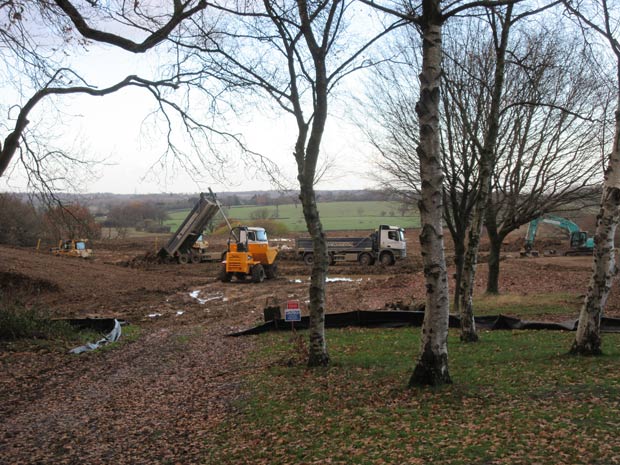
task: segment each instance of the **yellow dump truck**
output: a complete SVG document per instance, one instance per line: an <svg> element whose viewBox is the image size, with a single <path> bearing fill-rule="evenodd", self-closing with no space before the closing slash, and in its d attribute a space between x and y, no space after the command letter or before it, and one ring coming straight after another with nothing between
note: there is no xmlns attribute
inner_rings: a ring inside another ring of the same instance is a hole
<svg viewBox="0 0 620 465"><path fill-rule="evenodd" d="M256 284L266 279L272 279L277 277L277 250L269 246L267 234L264 228L243 226L238 226L231 229L227 250L220 274L220 281L225 282L230 282L234 276L238 280L245 280L249 276Z"/></svg>

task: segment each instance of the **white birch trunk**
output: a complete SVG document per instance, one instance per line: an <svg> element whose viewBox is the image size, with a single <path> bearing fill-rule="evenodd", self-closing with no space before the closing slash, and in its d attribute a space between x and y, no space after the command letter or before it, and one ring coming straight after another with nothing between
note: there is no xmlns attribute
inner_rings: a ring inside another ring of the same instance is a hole
<svg viewBox="0 0 620 465"><path fill-rule="evenodd" d="M419 118L420 134L420 142L417 151L420 160L421 198L419 205L422 227L420 240L426 286L426 308L422 330L421 353L409 382L409 386L422 385L436 385L451 383L448 367L448 349L447 345L448 331L449 307L448 283L444 253L442 191L443 175L440 154L439 129L439 113L442 43L442 31L439 0L432 0L424 3L423 16L427 19L422 26L423 33L423 60L420 78L420 96L416 109Z"/></svg>
<svg viewBox="0 0 620 465"><path fill-rule="evenodd" d="M571 353L585 355L598 355L602 353L600 331L600 323L612 283L614 277L617 273L614 238L616 229L619 219L620 195L620 94L619 96L615 117L615 130L612 151L605 174L600 210L597 218L592 273L587 294L580 312L577 333L571 349Z"/></svg>

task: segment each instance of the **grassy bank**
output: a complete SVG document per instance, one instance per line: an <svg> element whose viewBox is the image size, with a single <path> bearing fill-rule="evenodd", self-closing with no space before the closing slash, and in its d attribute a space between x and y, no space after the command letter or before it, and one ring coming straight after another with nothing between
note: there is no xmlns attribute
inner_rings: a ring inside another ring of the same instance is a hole
<svg viewBox="0 0 620 465"><path fill-rule="evenodd" d="M398 225L405 228L419 227L419 214L408 212L403 216L399 210L399 204L395 202L378 201L370 202L361 202L331 202L319 203L321 219L326 230L374 230L381 224ZM233 206L227 212L229 217L250 222L257 212L266 217L271 217L283 223L292 231L306 231L301 205L286 204L277 206ZM174 231L187 215L189 210L169 212L169 219L165 223L170 225Z"/></svg>
<svg viewBox="0 0 620 465"><path fill-rule="evenodd" d="M303 357L290 335L270 334L259 337L261 349L254 362L260 368L248 379L246 397L237 403L238 412L222 424L214 436L211 455L205 458L206 463L237 463L428 464L620 464L620 443L616 440L620 422L620 335L605 335L605 356L593 359L565 356L574 334L542 331L500 331L483 333L480 344L468 345L460 343L455 332L450 335L450 370L455 384L439 389L408 389L406 385L419 344L419 329L378 330L347 329L329 331L328 336L333 363L330 369L309 371L302 364Z"/></svg>
<svg viewBox="0 0 620 465"><path fill-rule="evenodd" d="M557 293L548 293L544 294L519 295L513 294L501 294L497 295L485 294L476 297L476 315L495 315L500 314L517 316L523 319L558 319L557 315L572 315L572 318L577 318L581 306L583 302L583 297L581 294Z"/></svg>

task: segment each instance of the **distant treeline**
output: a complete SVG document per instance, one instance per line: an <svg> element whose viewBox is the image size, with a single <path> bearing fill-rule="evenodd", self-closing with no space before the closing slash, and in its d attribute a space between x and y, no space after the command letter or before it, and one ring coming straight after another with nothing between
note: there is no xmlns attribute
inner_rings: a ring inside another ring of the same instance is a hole
<svg viewBox="0 0 620 465"><path fill-rule="evenodd" d="M70 194L60 193L56 196L61 202L69 204L78 203L88 207L91 212L97 216L107 216L114 207L120 207L131 203L150 204L167 211L191 208L198 200L199 192L191 193L132 194L95 193L87 194ZM298 191L257 191L235 192L216 192L218 198L224 206L247 205L272 206L287 204L294 204L299 202ZM317 201L322 202L351 201L400 201L395 195L382 190L367 190L317 190ZM24 201L34 200L36 205L36 198L24 193L16 193L11 195Z"/></svg>

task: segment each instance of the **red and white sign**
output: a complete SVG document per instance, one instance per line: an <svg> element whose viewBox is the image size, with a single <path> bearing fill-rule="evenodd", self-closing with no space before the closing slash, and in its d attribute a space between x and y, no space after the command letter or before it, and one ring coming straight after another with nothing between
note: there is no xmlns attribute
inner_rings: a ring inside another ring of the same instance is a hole
<svg viewBox="0 0 620 465"><path fill-rule="evenodd" d="M299 300L288 300L285 311L285 321L290 322L301 321L301 311L300 304Z"/></svg>

